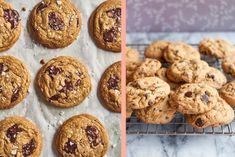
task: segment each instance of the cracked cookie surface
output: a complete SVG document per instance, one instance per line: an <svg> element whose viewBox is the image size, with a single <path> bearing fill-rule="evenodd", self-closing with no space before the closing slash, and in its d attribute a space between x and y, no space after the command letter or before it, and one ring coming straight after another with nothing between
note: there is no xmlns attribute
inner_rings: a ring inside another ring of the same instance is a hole
<svg viewBox="0 0 235 157"><path fill-rule="evenodd" d="M224 58L222 61L222 67L224 71L225 72L232 75L234 78L235 76L235 56L231 56Z"/></svg>
<svg viewBox="0 0 235 157"><path fill-rule="evenodd" d="M235 107L235 81L232 81L228 83L223 86L219 91L221 97L230 105L234 107Z"/></svg>
<svg viewBox="0 0 235 157"><path fill-rule="evenodd" d="M80 12L70 1L66 0L43 0L43 1L36 5L32 11L30 16L29 25L29 30L35 40L41 44L49 48L62 48L67 46L71 44L77 37L81 30L82 21L81 18Z"/></svg>
<svg viewBox="0 0 235 157"><path fill-rule="evenodd" d="M55 141L56 147L60 155L64 157L78 157L82 156L87 157L103 157L106 153L108 149L109 142L108 139L108 135L106 130L99 120L93 116L87 114L83 114L81 115L73 116L63 123L62 125L57 132L55 139Z"/></svg>
<svg viewBox="0 0 235 157"><path fill-rule="evenodd" d="M52 59L43 66L38 73L37 78L37 82L38 86L46 100L56 106L61 107L70 107L78 105L88 96L91 90L91 82L90 77L86 68L80 61L74 58L66 56L62 56Z"/></svg>
<svg viewBox="0 0 235 157"><path fill-rule="evenodd" d="M14 107L15 105L19 103L26 97L30 83L30 78L29 73L25 66L21 61L14 57L10 56L1 56L0 59L0 109L6 109Z"/></svg>
<svg viewBox="0 0 235 157"><path fill-rule="evenodd" d="M39 157L42 149L42 143L43 143L41 134L38 128L30 121L22 117L14 116L13 117L9 117L1 121L0 122L0 156L5 157L11 157L15 156L20 157Z"/></svg>

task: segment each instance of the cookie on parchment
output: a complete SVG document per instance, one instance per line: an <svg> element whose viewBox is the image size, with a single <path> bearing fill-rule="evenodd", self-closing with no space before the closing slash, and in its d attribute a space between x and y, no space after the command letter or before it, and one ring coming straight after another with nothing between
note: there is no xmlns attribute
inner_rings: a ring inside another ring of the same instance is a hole
<svg viewBox="0 0 235 157"><path fill-rule="evenodd" d="M38 128L30 121L22 117L14 116L13 117L9 117L1 121L0 122L0 156L5 157L35 157L39 157L42 149L42 145L43 141L42 136Z"/></svg>
<svg viewBox="0 0 235 157"><path fill-rule="evenodd" d="M50 60L50 61L43 65L39 72L38 72L36 80L39 88L46 100L52 104L59 107L70 107L78 105L88 96L91 90L91 82L90 77L86 68L80 61L74 58L66 56L61 56L56 58Z"/></svg>
<svg viewBox="0 0 235 157"><path fill-rule="evenodd" d="M106 1L99 5L95 11L93 13L90 18L89 23L89 31L97 46L108 51L119 52L121 51L121 1L119 0L106 0Z"/></svg>
<svg viewBox="0 0 235 157"><path fill-rule="evenodd" d="M182 42L173 42L175 43L170 43L166 48L163 54L165 60L170 63L174 63L174 62L187 59L188 60L200 60L200 53L193 47L192 46Z"/></svg>
<svg viewBox="0 0 235 157"><path fill-rule="evenodd" d="M219 95L216 89L210 86L205 84L196 83L192 83L190 84L185 84L180 86L175 92L171 94L169 102L172 107L177 109L177 111L178 111L185 114L195 114L204 113L210 111L217 103L217 102Z"/></svg>
<svg viewBox="0 0 235 157"><path fill-rule="evenodd" d="M198 128L205 128L210 126L213 127L217 127L219 126L228 124L232 122L234 118L234 112L232 108L221 98L218 98L217 103L213 109L205 113L192 115L186 115L186 118L189 124L190 123L193 127Z"/></svg>
<svg viewBox="0 0 235 157"><path fill-rule="evenodd" d="M176 110L169 105L168 102L168 97L165 98L158 102L153 105L143 109L137 110L135 110L136 115L138 119L139 119L145 123L156 124L166 124L170 122L175 116Z"/></svg>
<svg viewBox="0 0 235 157"><path fill-rule="evenodd" d="M227 103L233 107L235 107L235 80L233 81L232 81L224 85L219 91L220 95Z"/></svg>
<svg viewBox="0 0 235 157"><path fill-rule="evenodd" d="M26 97L29 87L31 81L30 78L29 73L26 67L21 61L14 57L10 56L1 56L0 59L0 105L0 109L6 109L14 107L15 105L19 103Z"/></svg>
<svg viewBox="0 0 235 157"><path fill-rule="evenodd" d="M103 157L106 153L107 152L109 143L107 131L106 130L99 120L93 116L87 114L83 114L81 115L74 116L65 121L62 125L57 132L55 139L55 145L57 150L62 157L78 157L82 156L87 157Z"/></svg>
<svg viewBox="0 0 235 157"><path fill-rule="evenodd" d="M1 22L0 28L1 32L0 41L0 51L4 51L7 50L12 47L19 37L21 32L21 21L19 13L7 2L6 2L3 0L1 0L0 3L0 24Z"/></svg>
<svg viewBox="0 0 235 157"><path fill-rule="evenodd" d="M31 33L33 38L38 42L44 46L48 47L49 48L61 48L65 47L69 45L76 39L80 32L82 23L80 12L71 2L72 1L64 0L43 0L35 6L31 13L28 24L30 33Z"/></svg>
<svg viewBox="0 0 235 157"><path fill-rule="evenodd" d="M153 105L158 102L163 98L167 97L170 92L170 86L165 82L159 78L157 77L144 77L146 78L141 78L129 83L128 84L126 88L127 92L126 91L127 99L127 108L134 109L142 109Z"/></svg>
<svg viewBox="0 0 235 157"><path fill-rule="evenodd" d="M99 85L99 91L100 97L104 105L110 110L114 112L121 112L121 61L118 61L108 67L103 74L100 80Z"/></svg>
<svg viewBox="0 0 235 157"><path fill-rule="evenodd" d="M234 78L235 76L235 56L231 56L224 58L222 61L222 67L224 71L225 72L232 75Z"/></svg>
<svg viewBox="0 0 235 157"><path fill-rule="evenodd" d="M213 56L217 58L224 58L235 54L235 48L233 44L226 40L217 38L213 39L214 38L206 38L202 40L199 45L199 49L200 53L207 55Z"/></svg>

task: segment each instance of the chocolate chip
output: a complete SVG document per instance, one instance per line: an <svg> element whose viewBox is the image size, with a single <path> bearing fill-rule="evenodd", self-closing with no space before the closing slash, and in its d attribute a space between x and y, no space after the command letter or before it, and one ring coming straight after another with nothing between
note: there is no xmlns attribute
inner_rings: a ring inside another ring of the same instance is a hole
<svg viewBox="0 0 235 157"><path fill-rule="evenodd" d="M48 72L51 77L54 75L56 75L62 73L62 69L60 68L58 68L54 66L49 66L47 69Z"/></svg>
<svg viewBox="0 0 235 157"><path fill-rule="evenodd" d="M48 15L49 23L49 27L50 25L51 29L56 30L54 31L64 30L64 25L65 27L63 20L57 16L54 12L50 12Z"/></svg>
<svg viewBox="0 0 235 157"><path fill-rule="evenodd" d="M78 79L75 84L75 86L80 86L81 84L81 79Z"/></svg>
<svg viewBox="0 0 235 157"><path fill-rule="evenodd" d="M37 14L47 7L48 7L48 4L47 4L43 2L41 2L37 8L36 11Z"/></svg>
<svg viewBox="0 0 235 157"><path fill-rule="evenodd" d="M79 18L77 18L77 27L79 27Z"/></svg>
<svg viewBox="0 0 235 157"><path fill-rule="evenodd" d="M9 139L11 143L15 143L16 141L17 135L18 133L23 131L23 129L18 126L20 125L17 124L15 124L9 128L8 129L6 133L6 135Z"/></svg>
<svg viewBox="0 0 235 157"><path fill-rule="evenodd" d="M17 100L19 96L19 92L21 91L21 87L16 87L18 88L13 89L12 93L13 92L11 99L11 102L13 102Z"/></svg>
<svg viewBox="0 0 235 157"><path fill-rule="evenodd" d="M107 86L109 90L111 89L115 90L119 90L118 89L119 78L116 76L110 76L110 77L107 83Z"/></svg>
<svg viewBox="0 0 235 157"><path fill-rule="evenodd" d="M195 122L195 123L198 127L202 127L204 124L203 120L200 118L198 118Z"/></svg>
<svg viewBox="0 0 235 157"><path fill-rule="evenodd" d="M31 156L29 155L33 154L34 151L36 147L36 143L34 139L30 139L32 140L28 143L24 145L23 145L22 149L22 153L24 157Z"/></svg>
<svg viewBox="0 0 235 157"><path fill-rule="evenodd" d="M9 9L5 9L4 11L4 15L3 16L5 20L11 24L11 29L13 29L17 27L19 23L20 19L19 14L16 10Z"/></svg>
<svg viewBox="0 0 235 157"><path fill-rule="evenodd" d="M67 93L68 91L72 91L73 89L73 85L71 81L64 80L66 81L64 82L65 84L59 92Z"/></svg>
<svg viewBox="0 0 235 157"><path fill-rule="evenodd" d="M52 100L58 100L60 96L58 95L60 94L57 94L53 96L49 99Z"/></svg>
<svg viewBox="0 0 235 157"><path fill-rule="evenodd" d="M46 63L45 62L44 59L41 59L40 61L40 65L41 63L42 65Z"/></svg>
<svg viewBox="0 0 235 157"><path fill-rule="evenodd" d="M207 93L206 91L204 95L202 95L201 100L205 103L207 104L209 101L209 95Z"/></svg>
<svg viewBox="0 0 235 157"><path fill-rule="evenodd" d="M108 17L118 19L116 20L120 20L121 16L121 8L117 8L109 10L105 13L107 13Z"/></svg>
<svg viewBox="0 0 235 157"><path fill-rule="evenodd" d="M9 70L8 65L7 67L4 63L0 63L0 74L2 74L2 72L8 72Z"/></svg>
<svg viewBox="0 0 235 157"><path fill-rule="evenodd" d="M76 148L77 150L77 145L74 141L69 138L67 142L65 143L63 151L64 150L66 153L71 154L75 154Z"/></svg>
<svg viewBox="0 0 235 157"><path fill-rule="evenodd" d="M25 11L26 11L26 8L24 7L20 10Z"/></svg>
<svg viewBox="0 0 235 157"><path fill-rule="evenodd" d="M188 97L192 97L192 94L194 94L190 91L189 91L185 93L185 96Z"/></svg>
<svg viewBox="0 0 235 157"><path fill-rule="evenodd" d="M101 139L100 138L98 129L94 126L87 126L85 130L86 131L86 135L87 135L89 142L90 140L91 147L95 147L101 143Z"/></svg>
<svg viewBox="0 0 235 157"><path fill-rule="evenodd" d="M110 29L105 31L103 35L103 38L105 42L112 42L116 41L117 35L117 33L114 27L113 27Z"/></svg>
<svg viewBox="0 0 235 157"><path fill-rule="evenodd" d="M207 77L212 79L215 80L215 75L211 74L207 74Z"/></svg>

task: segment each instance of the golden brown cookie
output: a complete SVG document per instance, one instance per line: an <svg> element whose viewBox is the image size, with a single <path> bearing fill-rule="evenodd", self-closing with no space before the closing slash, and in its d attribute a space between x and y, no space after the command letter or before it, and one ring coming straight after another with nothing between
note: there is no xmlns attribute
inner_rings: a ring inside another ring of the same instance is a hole
<svg viewBox="0 0 235 157"><path fill-rule="evenodd" d="M46 100L56 106L61 107L70 107L78 105L88 96L91 90L91 82L90 77L86 68L80 61L74 58L66 56L62 56L52 59L43 66L38 73L37 78L37 83L39 88Z"/></svg>
<svg viewBox="0 0 235 157"><path fill-rule="evenodd" d="M7 109L12 107L19 103L26 97L30 83L30 78L29 73L25 66L21 61L14 57L10 56L1 56L0 59L0 98L1 96L0 105L0 109Z"/></svg>
<svg viewBox="0 0 235 157"><path fill-rule="evenodd" d="M139 56L140 56L138 51L135 49L128 47L126 49L126 63L131 62L138 62L139 60Z"/></svg>
<svg viewBox="0 0 235 157"><path fill-rule="evenodd" d="M224 85L219 91L220 95L227 103L233 107L235 107L235 80L233 81L232 81Z"/></svg>
<svg viewBox="0 0 235 157"><path fill-rule="evenodd" d="M219 126L228 124L232 122L234 118L234 112L232 108L221 98L218 98L216 106L211 110L205 113L192 115L186 115L186 118L189 124L190 123L193 127L198 128L205 128L210 126L213 127L217 127Z"/></svg>
<svg viewBox="0 0 235 157"><path fill-rule="evenodd" d="M3 0L1 0L0 3L0 24L1 22L0 28L1 32L0 39L0 51L4 51L12 47L19 37L21 32L21 21L19 13L7 2L6 2Z"/></svg>
<svg viewBox="0 0 235 157"><path fill-rule="evenodd" d="M199 45L199 49L200 53L207 55L213 56L219 58L224 58L235 54L235 46L234 48L233 44L226 40L217 38L213 39L214 38L206 38L202 40Z"/></svg>
<svg viewBox="0 0 235 157"><path fill-rule="evenodd" d="M30 121L22 117L14 116L13 117L9 117L1 121L0 122L0 156L5 157L39 157L42 149L42 145L43 141L41 134L38 128Z"/></svg>
<svg viewBox="0 0 235 157"><path fill-rule="evenodd" d="M106 1L99 5L95 11L93 13L90 18L89 23L89 29L90 33L96 44L99 47L106 50L116 52L120 52L121 50L121 4L120 0L106 0Z"/></svg>
<svg viewBox="0 0 235 157"><path fill-rule="evenodd" d="M100 97L105 106L111 111L116 112L121 112L121 61L118 61L108 67L103 74L100 80L99 87L99 89Z"/></svg>
<svg viewBox="0 0 235 157"><path fill-rule="evenodd" d="M81 16L79 10L68 0L43 0L43 1L36 5L32 11L29 20L28 25L29 23L29 30L35 40L44 46L48 47L49 48L61 48L65 47L69 45L76 39L78 35L81 30L82 21L81 20Z"/></svg>
<svg viewBox="0 0 235 157"><path fill-rule="evenodd" d="M106 153L108 149L109 142L108 139L108 135L106 130L99 120L93 116L86 114L81 114L83 115L74 116L69 119L63 123L63 124L59 129L55 138L55 142L56 148L61 156L64 157L103 157Z"/></svg>
<svg viewBox="0 0 235 157"><path fill-rule="evenodd" d="M231 56L224 58L222 61L222 67L224 71L225 72L232 75L234 78L235 76L235 56Z"/></svg>
<svg viewBox="0 0 235 157"><path fill-rule="evenodd" d="M126 84L132 81L133 81L133 75L137 68L141 65L141 61L137 61L139 62L127 62L126 65Z"/></svg>
<svg viewBox="0 0 235 157"><path fill-rule="evenodd" d="M144 54L146 58L151 58L156 59L160 61L163 61L164 60L163 53L169 44L169 42L167 41L162 41L159 40L155 41L148 46L146 48Z"/></svg>

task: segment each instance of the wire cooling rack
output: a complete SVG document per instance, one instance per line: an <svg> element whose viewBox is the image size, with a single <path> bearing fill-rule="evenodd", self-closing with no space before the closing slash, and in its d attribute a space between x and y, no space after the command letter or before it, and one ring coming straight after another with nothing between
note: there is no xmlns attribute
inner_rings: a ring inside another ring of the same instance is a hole
<svg viewBox="0 0 235 157"><path fill-rule="evenodd" d="M126 122L126 133L129 134L138 134L159 135L235 135L235 120L233 120L233 122L228 125L226 125L214 128L215 127L210 127L203 129L198 129L194 128L189 124L187 123L185 118L184 117L181 113L177 113L175 117L170 123L162 125L158 124L147 124L142 122L137 119L135 115L132 115ZM221 70L221 61L217 59L202 55L202 59L205 60L211 66L215 67ZM144 50L148 44L127 44L127 46L138 50L141 54L143 57L144 51ZM226 76L228 80L232 80L232 78L230 75L226 75ZM196 44L191 44L192 46L197 47L199 46Z"/></svg>

